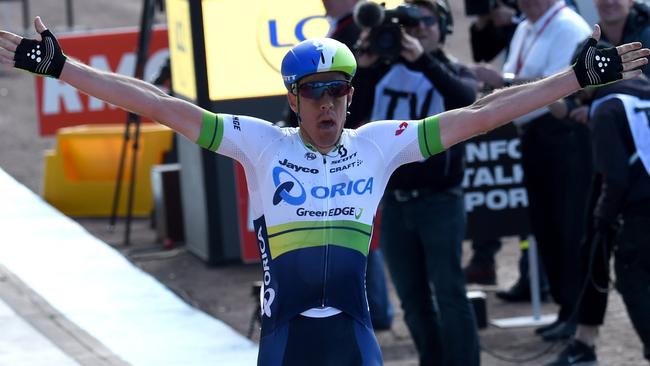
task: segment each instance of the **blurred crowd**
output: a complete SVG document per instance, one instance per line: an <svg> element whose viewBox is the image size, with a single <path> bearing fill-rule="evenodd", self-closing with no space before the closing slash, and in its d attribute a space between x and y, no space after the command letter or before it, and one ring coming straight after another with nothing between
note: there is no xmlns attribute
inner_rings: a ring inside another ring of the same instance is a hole
<svg viewBox="0 0 650 366"><path fill-rule="evenodd" d="M610 257L614 256L615 288L621 293L636 332L644 345L644 356L650 361L650 191L650 83L645 76L595 89L586 89L514 121L520 136L524 182L528 197L528 217L532 235L538 244L541 298L558 304L557 321L534 331L546 341L569 340L566 346L549 365L589 365L597 363L596 341L605 316L610 279ZM359 68L353 83L355 92L345 127L354 128L375 120L418 119L468 105L491 91L555 74L571 65L576 52L593 32L581 15L589 7L597 12L601 31L599 46L606 48L637 41L650 46L650 6L633 0L591 0L579 2L558 0L465 0L466 15L472 20L470 30L473 64L461 64L445 48L446 37L453 32L453 15L446 0L407 0L392 10L357 0L322 0L331 26L329 36L348 45L355 52ZM466 236L466 214L461 183L464 175L464 147L460 144L439 155L398 168L389 181L379 212L379 244L368 257L367 290L373 325L377 330L390 329L394 311L387 295L384 273L385 264L394 283L408 328L418 352L421 365L479 365L480 349L476 318L466 294L466 284L497 285L495 256L501 245L499 238L474 241L472 258L466 268L461 268L462 242ZM528 271L527 239L523 238L519 278L513 286L497 293L502 302L531 301ZM297 121L288 109L286 119L295 126Z"/></svg>

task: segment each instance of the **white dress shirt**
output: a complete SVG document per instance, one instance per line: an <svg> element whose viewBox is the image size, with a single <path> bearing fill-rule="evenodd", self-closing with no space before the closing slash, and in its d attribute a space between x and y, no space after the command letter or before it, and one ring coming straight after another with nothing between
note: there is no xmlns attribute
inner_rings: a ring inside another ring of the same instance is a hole
<svg viewBox="0 0 650 366"><path fill-rule="evenodd" d="M591 28L584 19L570 8L562 1L558 1L534 22L527 20L522 21L517 27L510 45L510 51L503 67L503 73L513 73L516 78L533 79L550 76L565 69L570 65L577 46L591 34ZM547 112L549 110L545 107L519 118L514 122L525 123Z"/></svg>

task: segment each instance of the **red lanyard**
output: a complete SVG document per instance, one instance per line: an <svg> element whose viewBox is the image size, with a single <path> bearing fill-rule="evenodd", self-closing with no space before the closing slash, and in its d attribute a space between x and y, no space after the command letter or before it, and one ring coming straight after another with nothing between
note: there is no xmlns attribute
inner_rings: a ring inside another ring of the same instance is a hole
<svg viewBox="0 0 650 366"><path fill-rule="evenodd" d="M538 39L545 30L549 24L553 19L562 9L566 7L566 5L562 5L562 6L556 9L546 20L535 36L535 37L527 49L524 56L524 47L525 45L523 41L518 53L515 72L515 76L518 76L522 68L523 68L524 62L530 52ZM524 40L529 37L527 37L523 40Z"/></svg>

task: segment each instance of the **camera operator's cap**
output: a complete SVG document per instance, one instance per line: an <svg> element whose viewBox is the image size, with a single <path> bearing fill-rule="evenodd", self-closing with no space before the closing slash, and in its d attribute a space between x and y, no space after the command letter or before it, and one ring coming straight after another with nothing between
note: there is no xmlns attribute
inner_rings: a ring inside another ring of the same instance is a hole
<svg viewBox="0 0 650 366"><path fill-rule="evenodd" d="M346 75L347 79L351 80L356 71L357 65L354 55L348 47L339 41L329 38L315 38L303 41L294 46L285 56L282 62L281 71L285 86L290 92L294 93L294 88L298 81L304 77L315 73L332 72L340 72Z"/></svg>

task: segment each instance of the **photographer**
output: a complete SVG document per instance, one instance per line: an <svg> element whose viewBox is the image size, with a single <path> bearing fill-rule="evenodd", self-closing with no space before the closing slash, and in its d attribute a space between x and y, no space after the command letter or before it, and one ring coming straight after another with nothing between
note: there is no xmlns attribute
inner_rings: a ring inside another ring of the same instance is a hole
<svg viewBox="0 0 650 366"><path fill-rule="evenodd" d="M461 183L463 176L463 145L457 145L445 153L398 168L390 178L383 200L381 215L380 242L404 311L405 320L418 351L421 365L479 365L478 335L473 312L465 294L465 285L461 264L461 243L465 233L465 214ZM450 28L451 18L446 4L440 2L412 0L394 10L388 10L383 23L362 32L358 58L359 66L358 79L366 81L355 90L355 102L351 107L352 119L357 120L385 119L408 120L468 105L475 100L477 83L472 73L466 68L451 60L442 49L442 43ZM392 55L389 51L392 47L386 40L394 38L399 42ZM357 18L364 22L366 14L359 10ZM390 17L398 21L402 27L395 28ZM399 37L391 36L396 29ZM402 130L397 129L395 135L401 134Z"/></svg>

